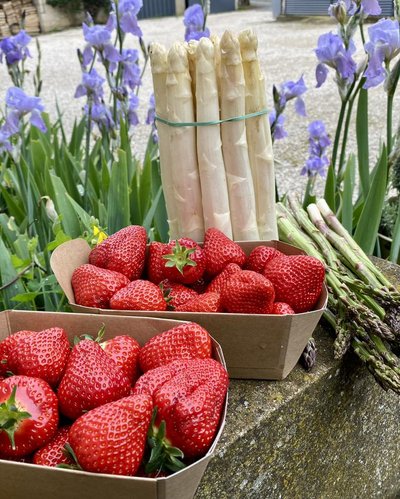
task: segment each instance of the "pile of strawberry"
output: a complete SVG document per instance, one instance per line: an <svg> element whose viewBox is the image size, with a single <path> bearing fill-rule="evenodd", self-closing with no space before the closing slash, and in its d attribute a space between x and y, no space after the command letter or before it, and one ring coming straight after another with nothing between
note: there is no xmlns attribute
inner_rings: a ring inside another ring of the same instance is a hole
<svg viewBox="0 0 400 499"><path fill-rule="evenodd" d="M152 242L146 253L146 230L139 226L129 226L109 237L90 252L89 263L76 268L71 279L76 303L83 306L109 309L158 311L173 310L183 312L221 312L259 314L293 314L312 310L322 291L326 269L318 259L304 255L287 256L273 247L257 246L247 258L240 245L229 239L219 229L209 228L206 232L203 247L189 238L182 238L168 243Z"/></svg>
<svg viewBox="0 0 400 499"><path fill-rule="evenodd" d="M101 335L95 340L84 334L71 348L64 328L54 327L38 332L23 330L10 336L0 342L0 459L29 462L39 465L77 468L91 472L133 476L137 475L152 476L176 471L207 452L217 431L228 386L228 375L223 366L212 358L212 342L207 330L194 323L184 323L152 338L141 348L136 340L126 334L104 341Z"/></svg>

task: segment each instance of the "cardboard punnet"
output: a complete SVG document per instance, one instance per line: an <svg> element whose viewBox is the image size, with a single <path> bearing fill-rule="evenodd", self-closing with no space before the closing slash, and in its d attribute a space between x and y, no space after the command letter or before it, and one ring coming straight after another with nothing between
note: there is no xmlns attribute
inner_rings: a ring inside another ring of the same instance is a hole
<svg viewBox="0 0 400 499"><path fill-rule="evenodd" d="M272 315L220 313L200 313L168 311L164 312L116 310L85 307L75 303L71 280L73 272L78 266L88 263L90 248L84 239L75 239L62 244L53 252L50 264L57 279L68 299L71 307L75 312L137 316L146 316L193 321L205 327L214 338L221 344L230 378L266 379L277 380L284 379L296 365L327 304L327 291L325 285L314 311L292 315ZM238 242L247 255L257 246L262 245L273 247L288 255L305 253L296 247L277 241L253 241L249 242Z"/></svg>
<svg viewBox="0 0 400 499"><path fill-rule="evenodd" d="M79 471L52 468L30 464L0 460L0 471L1 497L7 497L11 499L69 499L73 498L86 499L108 499L112 498L125 499L191 499L194 495L209 461L214 453L225 423L227 404L227 398L217 434L212 445L206 455L184 469L167 477L155 479L91 473ZM102 325L105 325L105 340L120 334L132 335L141 345L155 335L178 325L183 321L153 318L109 316L94 314L82 314L18 311L0 312L0 340L11 334L24 329L41 330L49 327L56 326L64 328L71 341L75 335L86 333L96 334ZM220 345L213 339L213 357L226 367L222 351Z"/></svg>

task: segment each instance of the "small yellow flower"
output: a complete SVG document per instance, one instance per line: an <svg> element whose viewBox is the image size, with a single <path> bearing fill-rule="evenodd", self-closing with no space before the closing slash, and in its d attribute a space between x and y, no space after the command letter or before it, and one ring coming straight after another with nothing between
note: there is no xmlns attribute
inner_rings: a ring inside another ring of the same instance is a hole
<svg viewBox="0 0 400 499"><path fill-rule="evenodd" d="M97 240L97 244L99 244L103 241L108 237L106 233L100 230L100 229L98 226L94 225L93 228L93 234Z"/></svg>

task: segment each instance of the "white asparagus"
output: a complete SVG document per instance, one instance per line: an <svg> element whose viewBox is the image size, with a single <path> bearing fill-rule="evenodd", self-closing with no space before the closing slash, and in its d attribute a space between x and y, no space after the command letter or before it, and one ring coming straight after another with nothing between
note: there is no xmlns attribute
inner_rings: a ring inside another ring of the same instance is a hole
<svg viewBox="0 0 400 499"><path fill-rule="evenodd" d="M217 84L219 100L219 104L221 104L221 59L220 40L219 36L215 34L211 34L210 39L214 46L214 59L216 71Z"/></svg>
<svg viewBox="0 0 400 499"><path fill-rule="evenodd" d="M268 114L245 120L250 163L253 178L256 204L256 213L260 239L265 240L270 240L278 238L275 208L275 182L274 161L270 128ZM250 30L245 30L239 34L239 39L246 86L246 114L257 112L266 108L266 101L265 80L261 70L257 54L258 42L256 35Z"/></svg>
<svg viewBox="0 0 400 499"><path fill-rule="evenodd" d="M174 198L178 215L179 231L179 236L189 237L197 241L202 241L204 237L204 225L201 190L196 151L196 127L188 126L186 127L171 127L170 136L170 157ZM175 43L168 52L168 62L169 70L166 81L167 108L169 121L176 122L194 122L194 109L187 50L183 43Z"/></svg>
<svg viewBox="0 0 400 499"><path fill-rule="evenodd" d="M170 153L170 135L171 127L160 122L157 122L157 126L159 142L161 178L168 219L170 240L178 237L179 229L177 207L175 202L173 188ZM154 91L156 111L157 115L165 119L168 119L166 88L166 81L168 70L167 52L164 46L157 43L153 43L150 48L150 57Z"/></svg>
<svg viewBox="0 0 400 499"><path fill-rule="evenodd" d="M189 66L189 70L191 78L191 82L192 94L194 101L194 111L196 116L196 106L195 102L196 88L196 52L198 44L198 40L190 40L187 45L188 56Z"/></svg>
<svg viewBox="0 0 400 499"><path fill-rule="evenodd" d="M220 124L197 127L197 151L202 192L203 196L203 209L205 228L215 227L222 231L229 239L233 237L231 224L228 193L220 133ZM214 48L213 43L207 38L201 38L196 51L196 86L197 120L201 122L217 121L220 119Z"/></svg>
<svg viewBox="0 0 400 499"><path fill-rule="evenodd" d="M222 146L228 189L232 228L234 240L259 240L259 234L257 223L254 190L246 137L246 120L221 123ZM221 119L225 119L238 116L243 116L245 112L245 83L238 38L227 30L222 37L220 42L221 52Z"/></svg>

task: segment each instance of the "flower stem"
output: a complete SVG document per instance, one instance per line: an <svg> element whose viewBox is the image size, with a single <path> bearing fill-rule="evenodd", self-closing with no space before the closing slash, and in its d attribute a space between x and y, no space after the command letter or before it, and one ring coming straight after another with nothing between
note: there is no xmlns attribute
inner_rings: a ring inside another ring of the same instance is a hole
<svg viewBox="0 0 400 499"><path fill-rule="evenodd" d="M392 123L393 105L394 93L388 93L387 100L387 151L388 155L389 155L392 149Z"/></svg>
<svg viewBox="0 0 400 499"><path fill-rule="evenodd" d="M88 118L86 134L85 157L85 168L84 191L84 207L86 211L88 208L88 183L89 169L90 147L91 121L92 121L92 102L90 98L88 101Z"/></svg>
<svg viewBox="0 0 400 499"><path fill-rule="evenodd" d="M331 162L332 166L334 172L335 170L336 162L338 150L339 148L339 144L342 128L347 104L347 100L342 100L340 112L337 124L334 142L332 153L332 160Z"/></svg>

